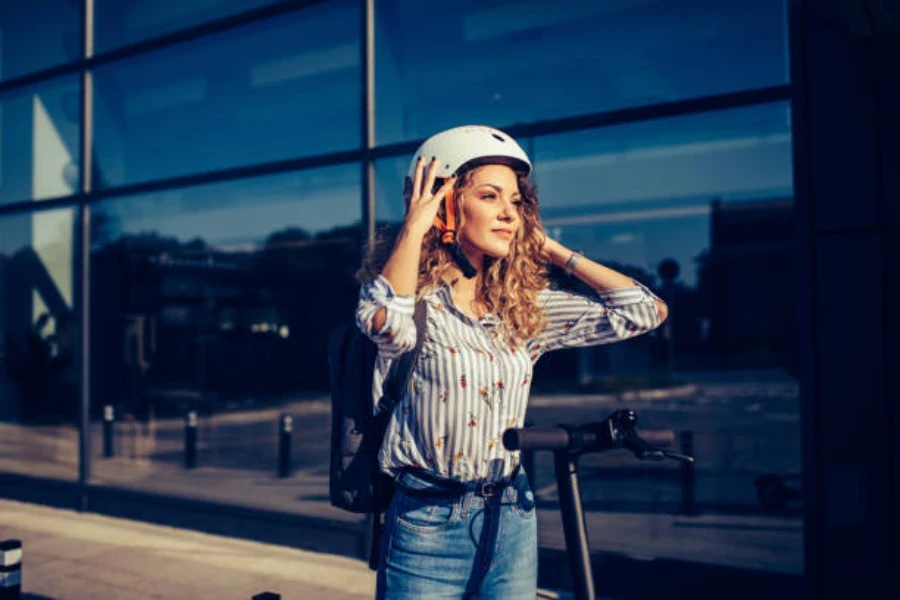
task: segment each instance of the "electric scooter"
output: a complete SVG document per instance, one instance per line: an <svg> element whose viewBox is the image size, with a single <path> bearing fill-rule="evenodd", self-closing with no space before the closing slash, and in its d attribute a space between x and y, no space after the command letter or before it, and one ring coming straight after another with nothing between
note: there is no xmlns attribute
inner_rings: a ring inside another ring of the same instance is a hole
<svg viewBox="0 0 900 600"><path fill-rule="evenodd" d="M664 449L674 442L675 436L672 430L644 430L639 436L635 429L638 417L632 410L617 410L603 421L579 426L563 425L547 428L510 429L504 432L503 443L508 450L535 451L552 451L554 455L554 466L566 546L572 573L575 600L595 600L595 594L586 526L579 483L578 468L579 457L583 454L623 448L629 450L640 460L660 460L671 459L686 462L693 462L693 457Z"/></svg>

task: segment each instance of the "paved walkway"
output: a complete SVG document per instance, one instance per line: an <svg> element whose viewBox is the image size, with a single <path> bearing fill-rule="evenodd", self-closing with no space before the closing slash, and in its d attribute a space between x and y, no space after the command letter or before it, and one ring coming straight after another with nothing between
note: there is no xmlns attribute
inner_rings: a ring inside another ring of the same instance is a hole
<svg viewBox="0 0 900 600"><path fill-rule="evenodd" d="M0 539L20 538L23 547L22 600L132 600L181 598L227 600L247 600L264 591L278 592L285 600L294 598L340 600L371 598L374 590L374 575L362 561L326 554L316 553L86 513L80 513L0 499Z"/></svg>

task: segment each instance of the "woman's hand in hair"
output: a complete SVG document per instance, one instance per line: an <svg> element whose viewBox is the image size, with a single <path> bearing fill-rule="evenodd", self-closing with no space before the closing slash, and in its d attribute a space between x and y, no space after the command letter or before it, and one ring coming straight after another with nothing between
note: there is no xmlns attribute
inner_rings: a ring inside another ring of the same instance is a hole
<svg viewBox="0 0 900 600"><path fill-rule="evenodd" d="M456 181L455 177L448 178L438 190L432 193L439 165L437 158L433 158L429 161L420 159L416 168L412 193L404 222L404 228L414 235L423 237L432 226L436 215L443 199Z"/></svg>
<svg viewBox="0 0 900 600"><path fill-rule="evenodd" d="M432 226L439 207L443 198L455 182L455 178L449 178L439 190L432 194L438 163L433 159L426 175L424 161L420 161L416 169L412 192L403 225L399 232L391 255L381 273L388 281L396 294L403 296L415 294L417 288L419 263L424 236ZM382 308L374 317L375 327L380 330L387 318L386 311Z"/></svg>

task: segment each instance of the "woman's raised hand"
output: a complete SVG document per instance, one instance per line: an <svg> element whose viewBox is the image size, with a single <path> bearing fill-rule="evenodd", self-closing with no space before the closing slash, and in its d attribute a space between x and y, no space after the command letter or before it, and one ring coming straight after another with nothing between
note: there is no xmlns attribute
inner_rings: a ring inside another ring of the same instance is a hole
<svg viewBox="0 0 900 600"><path fill-rule="evenodd" d="M432 226L441 202L456 181L456 177L448 178L440 188L432 194L432 191L440 163L437 158L432 157L431 161L426 161L420 158L416 168L412 194L405 219L405 226L412 231L423 236Z"/></svg>

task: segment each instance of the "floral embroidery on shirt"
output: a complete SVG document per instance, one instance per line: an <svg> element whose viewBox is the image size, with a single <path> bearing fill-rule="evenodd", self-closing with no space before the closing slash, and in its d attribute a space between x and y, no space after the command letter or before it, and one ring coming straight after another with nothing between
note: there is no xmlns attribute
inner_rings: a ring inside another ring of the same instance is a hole
<svg viewBox="0 0 900 600"><path fill-rule="evenodd" d="M439 399L440 397L440 401L446 403L448 399L449 395L449 393L447 390L443 390L440 394Z"/></svg>
<svg viewBox="0 0 900 600"><path fill-rule="evenodd" d="M469 415L469 419L468 426L473 427L473 428L477 426L477 417L474 413L470 412Z"/></svg>
<svg viewBox="0 0 900 600"><path fill-rule="evenodd" d="M526 375L523 380L522 383L523 386L527 385L529 382L529 377Z"/></svg>
<svg viewBox="0 0 900 600"><path fill-rule="evenodd" d="M504 384L502 379L501 379L496 382L496 385L498 389L504 389Z"/></svg>
<svg viewBox="0 0 900 600"><path fill-rule="evenodd" d="M466 388L467 386L467 381L466 376L464 373L460 378L460 384L462 388Z"/></svg>

